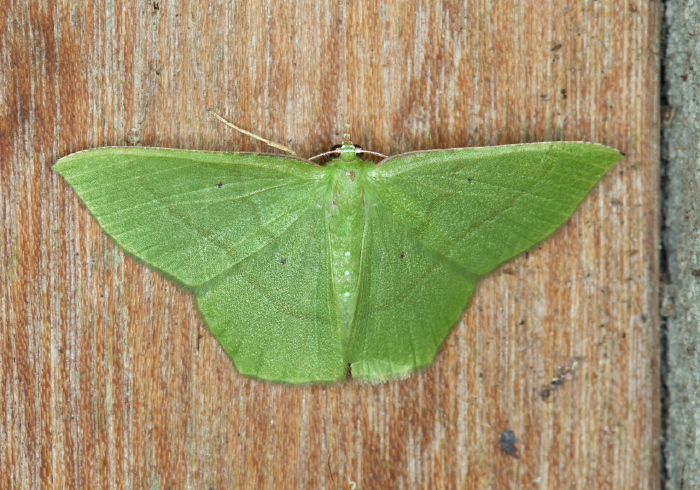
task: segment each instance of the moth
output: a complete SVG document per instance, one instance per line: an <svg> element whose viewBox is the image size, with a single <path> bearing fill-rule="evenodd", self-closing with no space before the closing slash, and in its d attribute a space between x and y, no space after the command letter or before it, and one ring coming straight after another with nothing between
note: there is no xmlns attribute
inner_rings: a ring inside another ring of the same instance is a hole
<svg viewBox="0 0 700 490"><path fill-rule="evenodd" d="M52 168L67 181L104 230L127 253L193 293L203 319L242 375L271 381L297 384L332 382L349 378L373 382L405 376L430 364L466 308L479 279L553 234L570 216L605 173L624 156L617 150L597 143L553 142L489 147L418 151L387 157L376 163L361 158L364 152L347 139L324 166L294 155L216 152L134 147L110 147L81 151L62 158Z"/></svg>

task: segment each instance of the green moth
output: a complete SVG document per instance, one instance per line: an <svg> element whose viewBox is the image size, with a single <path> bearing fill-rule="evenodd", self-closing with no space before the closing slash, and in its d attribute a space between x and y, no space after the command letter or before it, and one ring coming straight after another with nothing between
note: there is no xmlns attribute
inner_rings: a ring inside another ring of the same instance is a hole
<svg viewBox="0 0 700 490"><path fill-rule="evenodd" d="M81 151L62 158L52 167L68 182L105 231L125 251L193 293L204 321L243 375L276 382L297 383L333 382L347 378L375 382L407 375L430 364L453 326L458 322L480 278L552 234L574 211L591 189L623 155L613 148L593 143L557 142L410 152L382 159L378 164L360 159L360 148L345 140L333 159L324 166L296 156L250 153L231 153L132 147L112 147Z"/></svg>

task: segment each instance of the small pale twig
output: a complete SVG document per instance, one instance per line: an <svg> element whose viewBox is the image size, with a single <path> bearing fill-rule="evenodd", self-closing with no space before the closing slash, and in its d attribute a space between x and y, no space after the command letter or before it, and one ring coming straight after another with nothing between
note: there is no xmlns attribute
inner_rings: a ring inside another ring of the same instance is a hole
<svg viewBox="0 0 700 490"><path fill-rule="evenodd" d="M289 148L283 145L261 137L243 129L238 127L232 123L228 121L214 111L211 110L207 111L213 115L222 122L232 128L246 135L256 139L268 145L286 152L290 153L295 156L299 156L296 152Z"/></svg>

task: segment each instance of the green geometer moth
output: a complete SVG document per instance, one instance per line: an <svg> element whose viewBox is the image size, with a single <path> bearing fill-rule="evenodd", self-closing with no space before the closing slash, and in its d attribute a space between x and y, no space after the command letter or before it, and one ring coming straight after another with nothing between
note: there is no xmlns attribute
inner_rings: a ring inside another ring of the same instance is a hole
<svg viewBox="0 0 700 490"><path fill-rule="evenodd" d="M64 177L108 235L126 252L193 293L204 321L243 375L276 382L297 383L333 382L350 377L371 382L403 377L431 363L449 332L459 320L479 279L549 236L568 219L594 185L624 155L611 147L585 142L556 142L410 152L388 157L376 163L359 159L363 151L346 139L331 161L322 166L294 155L216 152L134 147L108 147L77 152L60 159L52 168ZM287 151L287 147L262 140Z"/></svg>

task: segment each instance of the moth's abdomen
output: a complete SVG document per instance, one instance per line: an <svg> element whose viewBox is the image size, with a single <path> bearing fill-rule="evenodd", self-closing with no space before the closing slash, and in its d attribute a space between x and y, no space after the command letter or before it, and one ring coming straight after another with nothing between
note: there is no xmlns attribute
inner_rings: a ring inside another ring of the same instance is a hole
<svg viewBox="0 0 700 490"><path fill-rule="evenodd" d="M366 169L371 167L357 158L351 162L341 162L337 159L338 164L330 166L329 171L333 172L331 197L327 203L328 231L330 249L331 273L342 334L347 337L355 310L361 272L360 268L362 244L365 235L366 213L364 202L364 187Z"/></svg>

